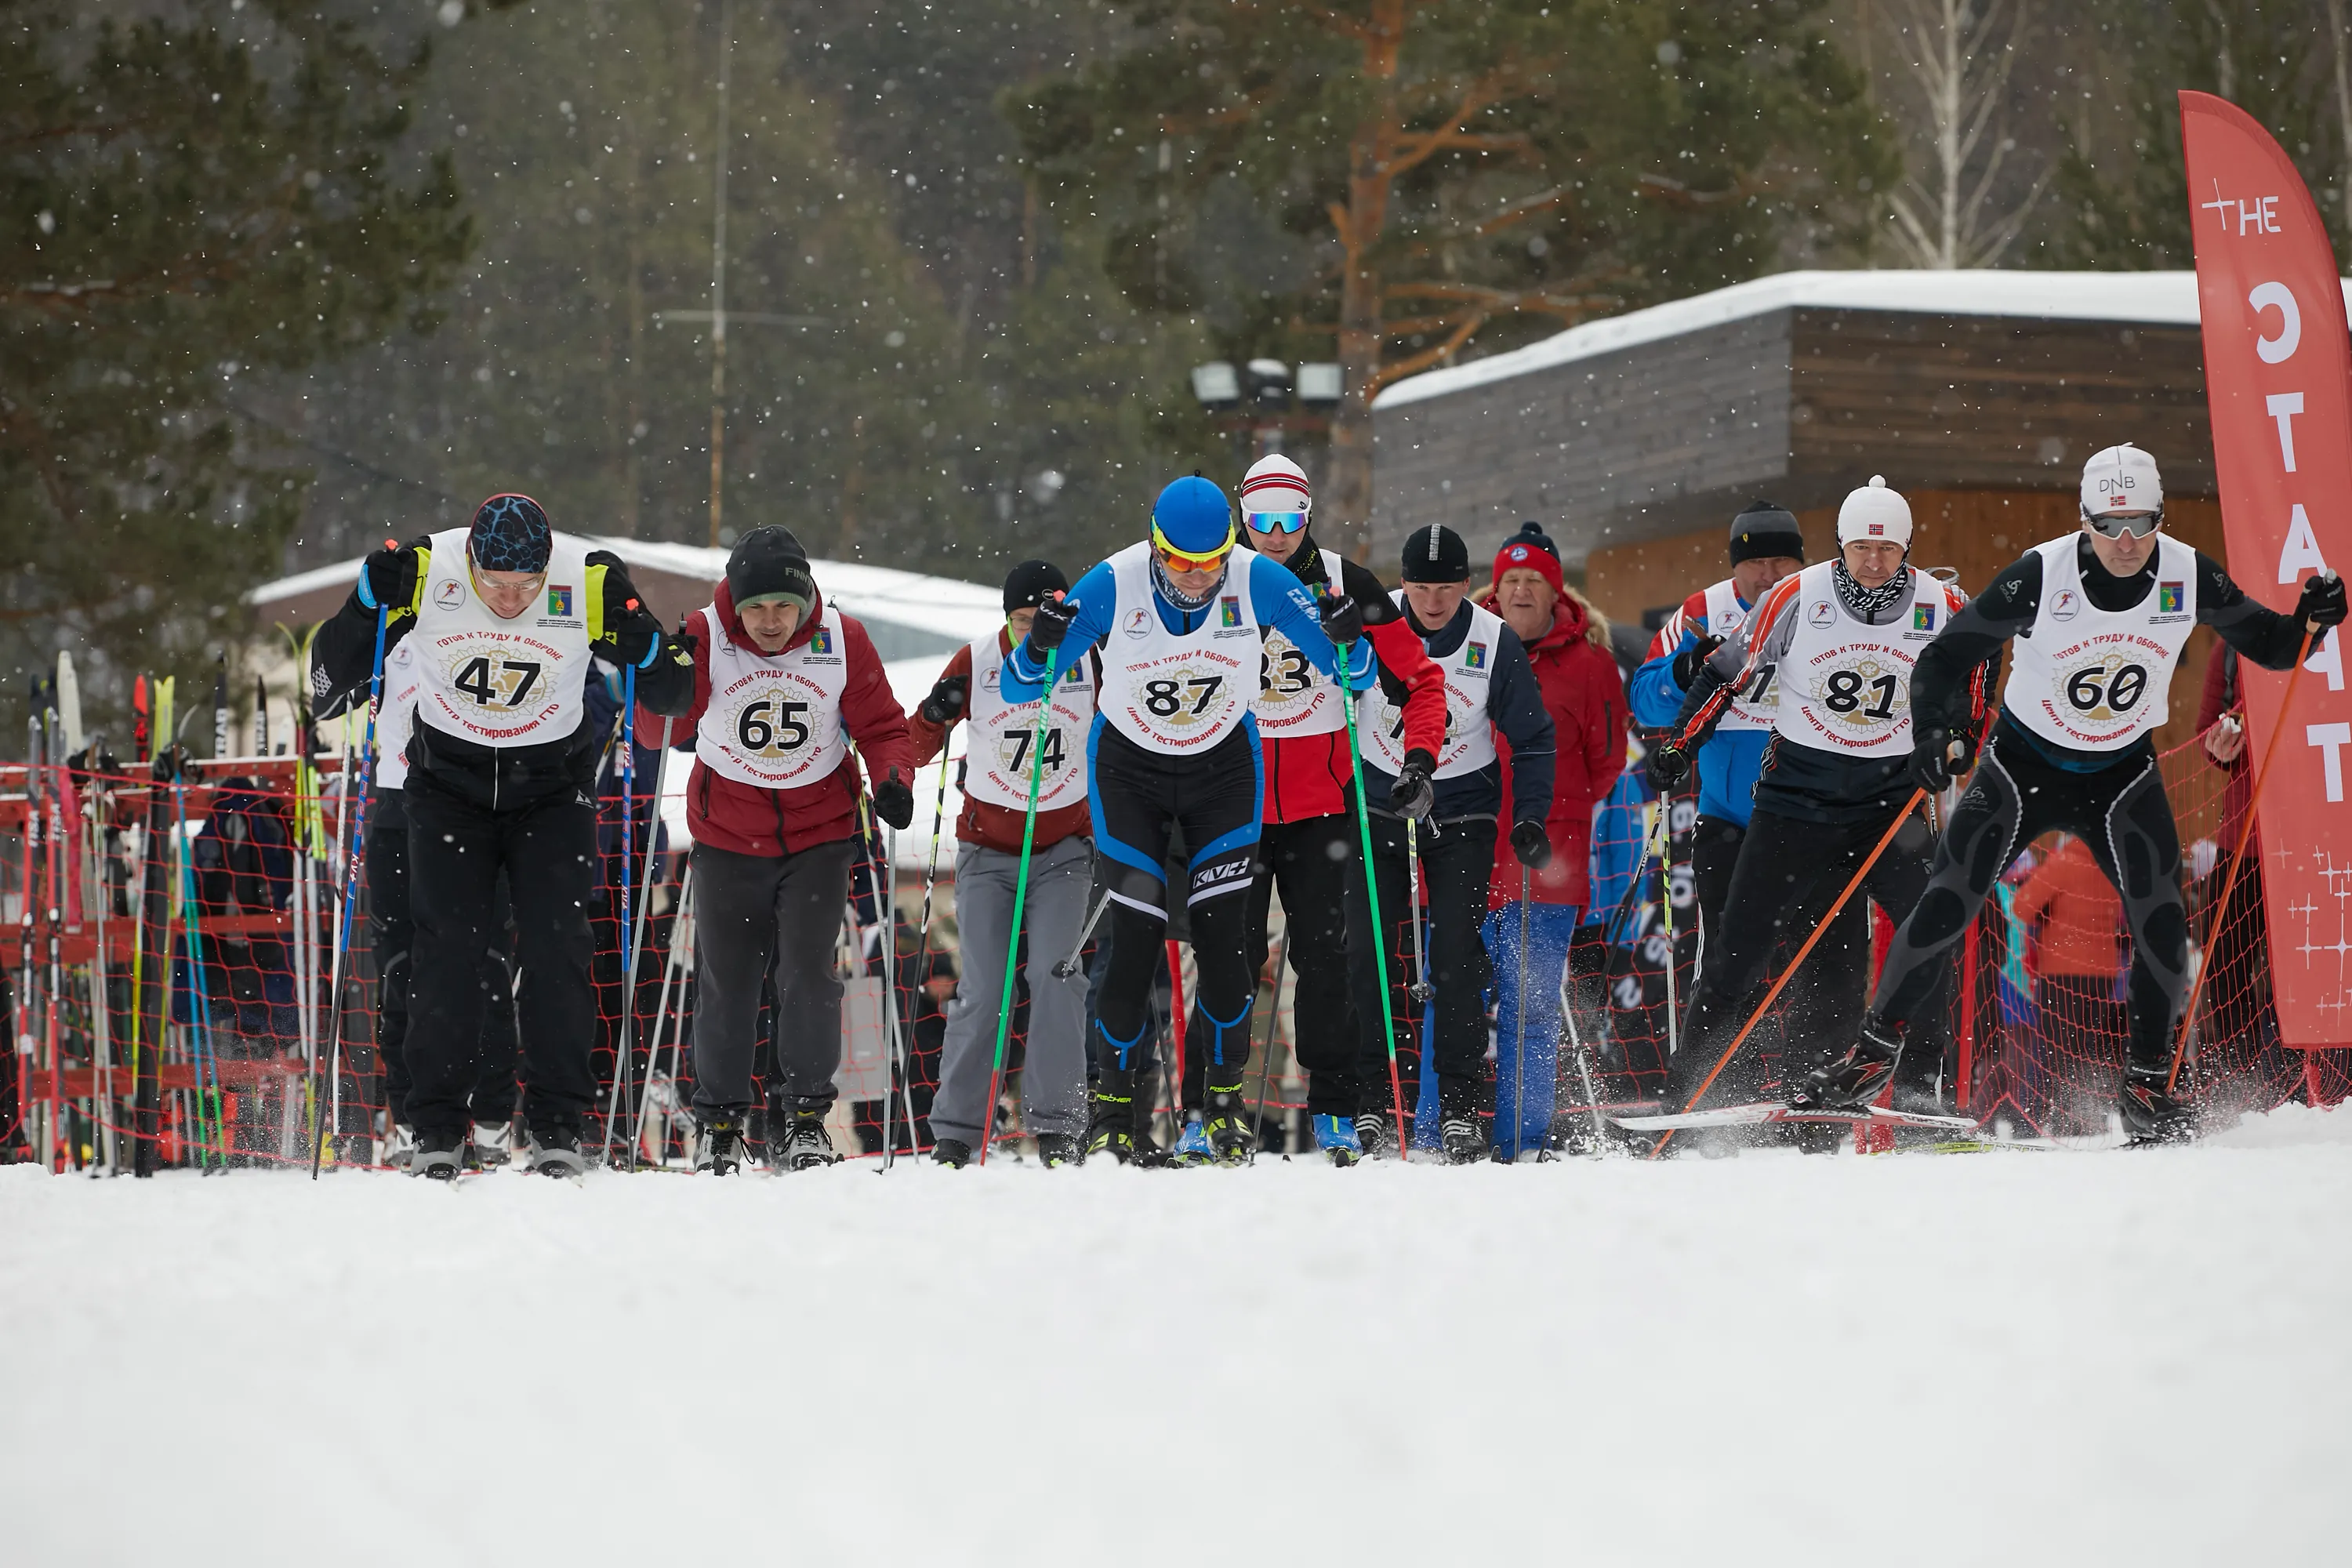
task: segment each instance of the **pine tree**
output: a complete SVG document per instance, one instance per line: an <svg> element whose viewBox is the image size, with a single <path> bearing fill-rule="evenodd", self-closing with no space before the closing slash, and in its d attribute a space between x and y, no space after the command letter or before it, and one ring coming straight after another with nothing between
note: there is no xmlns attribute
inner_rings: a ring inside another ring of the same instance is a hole
<svg viewBox="0 0 2352 1568"><path fill-rule="evenodd" d="M192 677L243 632L238 595L275 572L310 479L299 451L244 422L241 398L254 380L338 357L400 325L429 325L426 303L471 241L449 160L408 150L408 100L428 62L425 43L331 17L294 0L194 0L165 14L90 22L70 0L16 0L0 49L0 316L7 342L0 374L0 666L24 673L49 668L61 643L76 651L94 727L124 698L132 669L176 670ZM8 682L5 711L21 715L22 679Z"/></svg>

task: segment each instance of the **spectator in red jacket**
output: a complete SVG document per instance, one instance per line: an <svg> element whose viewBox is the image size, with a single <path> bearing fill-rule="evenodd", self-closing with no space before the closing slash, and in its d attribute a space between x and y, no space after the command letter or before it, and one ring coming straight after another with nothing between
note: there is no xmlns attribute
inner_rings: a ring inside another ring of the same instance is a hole
<svg viewBox="0 0 2352 1568"><path fill-rule="evenodd" d="M1610 648L1608 623L1565 584L1557 549L1535 522L1528 522L1499 549L1493 562L1493 585L1480 602L1511 626L1525 646L1556 733L1553 793L1546 826L1552 857L1532 871L1499 843L1489 894L1488 951L1494 954L1497 1029L1512 1041L1511 1072L1498 1075L1495 1141L1498 1156L1514 1157L1523 1146L1541 1147L1552 1119L1560 984L1571 942L1590 896L1591 841L1594 812L1614 785L1625 753L1628 717L1622 678ZM1527 932L1526 995L1520 996L1520 931ZM1515 1058L1524 1031L1524 1067Z"/></svg>
<svg viewBox="0 0 2352 1568"><path fill-rule="evenodd" d="M873 790L874 813L898 829L911 822L914 762L906 724L868 635L859 622L824 602L802 547L787 530L765 525L737 541L712 604L693 616L695 696L685 718L697 758L687 788L695 895L698 983L694 1026L698 1168L726 1174L739 1166L763 981L773 975L777 1076L768 1084L768 1163L779 1172L837 1161L823 1124L836 1095L842 992L834 956L859 833L857 802L865 788L852 742L881 780Z"/></svg>

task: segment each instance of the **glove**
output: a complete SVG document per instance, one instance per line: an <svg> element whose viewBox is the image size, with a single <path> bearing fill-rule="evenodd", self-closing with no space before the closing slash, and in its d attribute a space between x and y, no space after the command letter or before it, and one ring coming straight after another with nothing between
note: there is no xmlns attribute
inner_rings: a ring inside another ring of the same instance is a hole
<svg viewBox="0 0 2352 1568"><path fill-rule="evenodd" d="M910 826L914 810L914 798L911 789L899 779L898 768L892 767L884 781L877 784L872 792L874 811L883 821L895 829L903 831Z"/></svg>
<svg viewBox="0 0 2352 1568"><path fill-rule="evenodd" d="M1318 609L1318 619L1322 629L1335 647L1344 647L1359 640L1363 633L1363 620L1361 609L1351 595L1325 594Z"/></svg>
<svg viewBox="0 0 2352 1568"><path fill-rule="evenodd" d="M2322 630L2343 623L2347 617L2347 592L2342 579L2331 572L2324 572L2304 581L2294 616L2297 621L2306 626L2314 626Z"/></svg>
<svg viewBox="0 0 2352 1568"><path fill-rule="evenodd" d="M1034 653L1044 654L1058 647L1076 618L1080 605L1065 593L1058 592L1038 604L1026 640Z"/></svg>
<svg viewBox="0 0 2352 1568"><path fill-rule="evenodd" d="M1415 748L1408 752L1406 760L1389 793L1388 806L1390 812L1399 816L1416 819L1425 817L1433 806L1433 777L1435 761L1425 750Z"/></svg>
<svg viewBox="0 0 2352 1568"><path fill-rule="evenodd" d="M936 683L919 707L919 717L928 723L943 727L952 722L965 706L970 680L969 676L944 677Z"/></svg>
<svg viewBox="0 0 2352 1568"><path fill-rule="evenodd" d="M1667 740L1652 750L1646 763L1646 773L1651 784L1663 793L1670 794L1680 787L1691 773L1691 754L1679 741Z"/></svg>
<svg viewBox="0 0 2352 1568"><path fill-rule="evenodd" d="M1928 726L1916 731L1910 771L1916 784L1931 792L1941 792L1973 766L1976 749L1972 735L1943 726Z"/></svg>
<svg viewBox="0 0 2352 1568"><path fill-rule="evenodd" d="M1701 634L1693 646L1676 655L1671 666L1671 672L1675 685L1686 691L1696 680L1700 668L1715 651L1723 646L1724 638Z"/></svg>
<svg viewBox="0 0 2352 1568"><path fill-rule="evenodd" d="M366 556L355 594L362 606L372 611L381 607L402 609L411 603L415 594L419 558L417 549L386 540L383 546Z"/></svg>
<svg viewBox="0 0 2352 1568"><path fill-rule="evenodd" d="M1509 839L1514 854L1522 865L1532 869L1540 869L1551 860L1551 849L1544 824L1522 821L1513 825L1509 834Z"/></svg>
<svg viewBox="0 0 2352 1568"><path fill-rule="evenodd" d="M604 623L605 637L614 645L625 666L640 667L646 663L661 641L664 631L657 617L646 608L620 558L608 551L589 552L585 564L604 567Z"/></svg>

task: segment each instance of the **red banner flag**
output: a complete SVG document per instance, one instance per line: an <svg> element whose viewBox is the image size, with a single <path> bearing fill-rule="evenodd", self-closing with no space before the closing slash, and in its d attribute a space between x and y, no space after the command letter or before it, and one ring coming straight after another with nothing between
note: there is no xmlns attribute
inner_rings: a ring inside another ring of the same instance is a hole
<svg viewBox="0 0 2352 1568"><path fill-rule="evenodd" d="M2252 595L2281 611L2294 605L2302 579L2339 563L2352 567L2352 347L2342 286L2326 229L2299 174L2274 140L2243 110L2210 94L2179 93L2212 438L2231 575ZM2352 1043L2352 701L2336 632L2307 663L2289 713L2281 712L2288 678L2245 667L2251 760L2263 755L2277 725L2288 725L2258 804L2258 840L2277 1016L2284 1042L2303 1047Z"/></svg>

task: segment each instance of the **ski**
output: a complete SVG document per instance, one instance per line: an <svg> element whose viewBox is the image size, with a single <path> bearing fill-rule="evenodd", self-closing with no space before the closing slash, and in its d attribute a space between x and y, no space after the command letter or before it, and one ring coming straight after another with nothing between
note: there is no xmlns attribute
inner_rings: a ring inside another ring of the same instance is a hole
<svg viewBox="0 0 2352 1568"><path fill-rule="evenodd" d="M1640 1131L1790 1123L1835 1123L1901 1129L1927 1129L1972 1135L1981 1125L1972 1118L1906 1112L1885 1108L1869 1108L1854 1110L1801 1110L1776 1101L1765 1101L1674 1115L1648 1115L1612 1118L1617 1126Z"/></svg>

